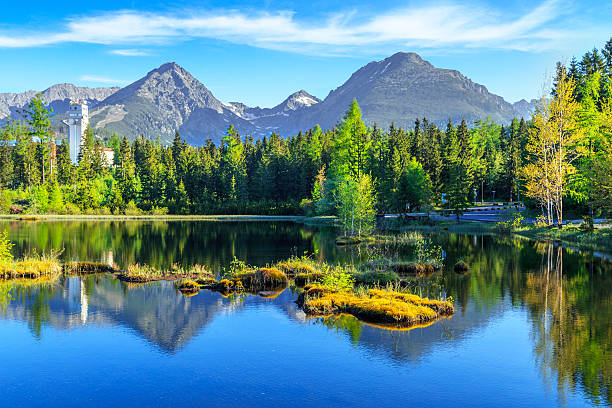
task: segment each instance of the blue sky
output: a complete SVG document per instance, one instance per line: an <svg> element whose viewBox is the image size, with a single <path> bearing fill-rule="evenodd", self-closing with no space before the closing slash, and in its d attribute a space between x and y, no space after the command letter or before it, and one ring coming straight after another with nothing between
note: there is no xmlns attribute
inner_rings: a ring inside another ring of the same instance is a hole
<svg viewBox="0 0 612 408"><path fill-rule="evenodd" d="M612 2L558 0L482 1L469 3L458 1L309 1L142 1L138 0L76 1L47 1L3 2L0 20L0 92L19 92L29 89L41 90L55 83L68 82L86 86L126 85L165 62L175 61L189 71L223 101L237 101L267 107L277 104L292 92L303 89L321 98L340 85L358 68L373 60L380 60L398 51L415 51L438 67L456 69L511 102L538 97L557 60L568 60L596 46L600 48L612 35Z"/></svg>

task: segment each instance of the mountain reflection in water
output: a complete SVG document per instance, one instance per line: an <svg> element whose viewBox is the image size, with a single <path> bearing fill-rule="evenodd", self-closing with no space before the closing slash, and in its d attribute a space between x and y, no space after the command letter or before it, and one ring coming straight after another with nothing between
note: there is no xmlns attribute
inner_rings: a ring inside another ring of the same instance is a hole
<svg viewBox="0 0 612 408"><path fill-rule="evenodd" d="M139 285L126 284L106 275L66 278L49 285L0 285L0 338L4 322L24 322L43 348L48 334L88 327L123 329L148 343L153 353L171 356L196 356L215 339L238 347L236 356L218 356L206 363L243 361L247 372L254 363L250 355L242 353L263 334L254 334L260 328L269 331L261 357L270 358L270 364L292 365L292 361L278 360L273 351L284 348L298 362L315 366L320 363L329 368L329 373L314 373L322 384L329 386L343 380L358 381L355 365L381 373L381 379L366 378L372 394L357 401L347 396L342 402L366 406L387 387L412 372L433 383L438 379L445 384L466 376L479 386L458 389L445 387L423 398L433 404L454 399L459 405L480 397L478 405L612 405L612 267L608 255L570 249L514 237L444 234L434 234L431 238L445 249L445 269L431 277L415 279L414 292L434 298L443 293L455 299L456 314L426 327L403 331L384 330L347 316L307 319L294 302L298 296L288 288L272 300L250 295L227 298L207 290L186 298L169 281ZM368 256L365 250L335 248L331 231L296 225L261 226L266 234L280 234L284 240L267 245L260 229L237 225L189 226L185 229L196 242L207 242L209 247L190 244L170 245L172 255L161 255L153 243L129 244L109 237L108 244L87 249L99 259L112 248L116 262L146 259L163 264L185 257L192 263L203 263L219 254L218 269L236 253L253 264L264 264L286 258L297 247L333 262L358 261ZM50 230L41 225L11 232L22 253L36 247L37 239L28 242L25 236L45 237ZM145 227L146 233L135 226L133 232L118 232L116 224L106 233L161 240L160 235L147 235L156 228L179 235L174 226ZM465 276L454 273L451 268L459 258L467 260L471 270ZM70 259L85 256L76 239L64 254ZM70 234L89 236L89 227L69 225ZM342 350L341 360L324 365L333 350ZM287 338L307 344L303 349L293 349ZM196 236L211 233L219 242ZM416 392L417 383L411 382L406 391ZM38 248L54 248L45 239ZM313 397L313 402L336 404ZM515 389L530 390L528 394L515 393ZM117 242L125 243L126 247L116 247ZM405 400L395 393L397 402ZM410 256L410 250L398 256ZM105 236L102 231L92 236Z"/></svg>

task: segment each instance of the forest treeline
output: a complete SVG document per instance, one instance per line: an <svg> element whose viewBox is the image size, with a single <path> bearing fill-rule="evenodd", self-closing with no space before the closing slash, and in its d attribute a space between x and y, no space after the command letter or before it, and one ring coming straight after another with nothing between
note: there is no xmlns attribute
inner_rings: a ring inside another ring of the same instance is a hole
<svg viewBox="0 0 612 408"><path fill-rule="evenodd" d="M286 139L274 133L260 141L238 133L231 125L218 147L208 139L203 146L190 146L177 134L171 146L141 136L132 142L117 135L104 140L95 137L91 129L86 130L78 166L71 163L67 143L61 143L55 148L49 118L52 114L37 95L25 111L25 121L8 122L0 131L0 212L134 214L141 212L184 214L337 214L354 230L368 227L375 212L422 210L437 206L460 210L474 201L498 199L514 201L519 194L532 206L541 208L548 222L561 218L563 208L586 214L610 214L612 166L610 96L612 92L612 38L601 51L594 49L566 66L558 64L552 92L540 101L532 120L515 119L506 127L487 119L468 124L463 120L457 127L450 121L442 129L424 118L416 119L414 129L366 127L356 100L335 128L326 131L316 127ZM105 166L103 146L115 150L112 166Z"/></svg>

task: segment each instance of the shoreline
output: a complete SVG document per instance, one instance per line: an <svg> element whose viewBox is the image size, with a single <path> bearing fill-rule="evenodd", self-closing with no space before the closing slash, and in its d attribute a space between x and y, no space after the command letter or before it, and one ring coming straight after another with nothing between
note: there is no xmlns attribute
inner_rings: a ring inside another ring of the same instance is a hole
<svg viewBox="0 0 612 408"><path fill-rule="evenodd" d="M594 233L584 232L572 226L561 230L544 228L525 227L504 233L497 231L496 224L476 221L463 221L458 224L453 221L435 221L432 225L419 224L407 225L387 230L391 232L417 231L442 233L514 235L533 240L558 242L565 246L596 251L604 251L612 253L612 229L607 226L596 228ZM333 226L337 218L332 216L320 216L316 217L283 215L67 215L45 214L36 215L10 214L0 214L0 221L18 221L23 222L52 221L117 221L121 222L138 221L165 221L238 222L290 222L307 225Z"/></svg>
<svg viewBox="0 0 612 408"><path fill-rule="evenodd" d="M452 222L437 222L432 225L407 225L400 228L399 231L406 231L441 232L464 234L486 234L502 236L517 236L526 239L530 239L538 241L550 241L558 243L565 247L569 247L595 251L602 251L612 253L612 228L608 227L597 227L593 233L584 232L575 227L565 228L561 230L545 228L525 227L506 232L499 232L496 228L496 224L473 221L464 221L459 224Z"/></svg>
<svg viewBox="0 0 612 408"><path fill-rule="evenodd" d="M318 217L296 216L256 215L75 215L35 214L27 215L19 214L15 215L9 214L1 214L0 220L29 222L44 221L152 221L200 221L223 222L290 222L321 225L333 224L336 218L327 216Z"/></svg>

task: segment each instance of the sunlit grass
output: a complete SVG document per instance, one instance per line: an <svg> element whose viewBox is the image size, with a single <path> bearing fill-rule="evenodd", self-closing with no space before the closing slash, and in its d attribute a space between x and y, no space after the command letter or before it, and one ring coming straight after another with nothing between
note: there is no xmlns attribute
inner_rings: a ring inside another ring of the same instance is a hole
<svg viewBox="0 0 612 408"><path fill-rule="evenodd" d="M55 256L44 256L37 257L28 257L21 260L14 260L10 259L0 261L0 279L36 279L44 276L51 277L58 277L62 271L62 266Z"/></svg>
<svg viewBox="0 0 612 408"><path fill-rule="evenodd" d="M117 275L118 279L129 282L145 282L161 280L191 279L195 280L209 278L213 276L212 272L202 265L195 265L188 267L183 267L177 264L173 264L169 269L158 269L146 264L132 264L127 267L127 270Z"/></svg>
<svg viewBox="0 0 612 408"><path fill-rule="evenodd" d="M370 289L363 293L352 291L335 290L319 285L308 285L298 299L298 303L308 315L326 315L347 313L364 320L376 323L404 326L427 323L443 316L448 316L454 314L454 308L451 302L444 300L431 300L427 298L422 298L416 295L381 289Z"/></svg>

